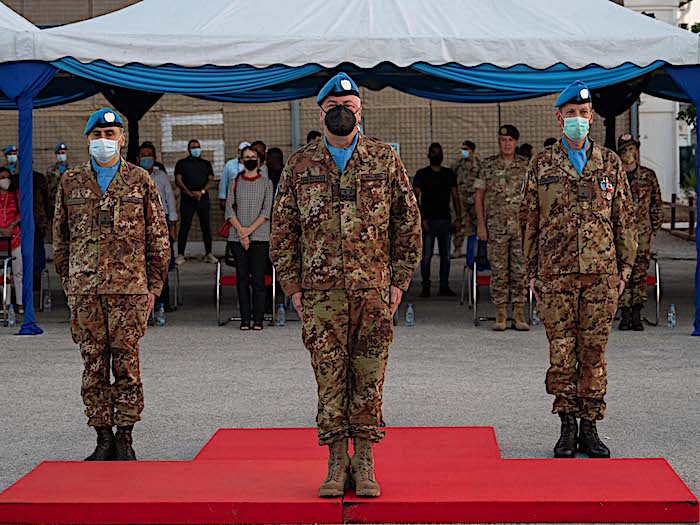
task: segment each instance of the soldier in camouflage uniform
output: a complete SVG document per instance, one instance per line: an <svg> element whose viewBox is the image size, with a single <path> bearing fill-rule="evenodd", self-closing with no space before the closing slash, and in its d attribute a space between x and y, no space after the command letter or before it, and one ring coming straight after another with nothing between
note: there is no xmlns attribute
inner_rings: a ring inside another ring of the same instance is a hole
<svg viewBox="0 0 700 525"><path fill-rule="evenodd" d="M515 154L515 149L519 136L518 129L511 125L500 126L498 138L500 154L488 158L481 162L475 183L476 194L477 235L482 242L488 240L487 249L488 257L492 270L490 292L492 301L496 308L496 320L493 326L493 331L502 331L506 329L509 295L512 302L513 323L516 330L527 331L529 327L524 318L524 305L527 300L527 284L525 259L522 252L521 235L518 218L522 199L522 190L527 170L528 160Z"/></svg>
<svg viewBox="0 0 700 525"><path fill-rule="evenodd" d="M318 407L317 420L319 444L329 446L328 475L318 492L321 497L342 496L350 474L358 496L377 497L381 490L375 479L372 446L385 436L380 428L382 395L389 346L393 338L392 317L410 283L421 256L421 227L418 206L403 164L390 146L358 133L361 105L358 88L346 74L340 73L324 86L317 98L325 136L309 143L291 156L282 174L272 216L271 254L281 286L292 299L303 320L303 341L310 353L318 387ZM351 462L348 456L348 437L354 440L354 455Z"/></svg>
<svg viewBox="0 0 700 525"><path fill-rule="evenodd" d="M70 167L67 160L67 147L65 143L59 143L55 148L56 162L47 168L46 174L46 178L48 189L49 207L51 211L51 215L50 220L53 220L53 214L58 186L63 173Z"/></svg>
<svg viewBox="0 0 700 525"><path fill-rule="evenodd" d="M557 118L565 134L560 140L534 156L530 165L521 212L524 250L531 287L539 299L538 308L550 345L550 365L546 380L547 392L555 396L553 412L559 414L562 422L560 438L554 450L556 457L574 457L576 449L592 457L609 457L610 452L597 435L596 421L603 418L605 407L604 397L607 385L605 352L619 296L630 276L637 246L637 235L628 181L619 158L615 153L599 146L587 136L593 115L590 92L583 82L577 81L566 89L556 100ZM581 419L580 432L576 417Z"/></svg>
<svg viewBox="0 0 700 525"><path fill-rule="evenodd" d="M465 253L463 249L464 241L468 237L476 234L476 223L477 225L475 202L475 191L474 184L479 168L479 161L475 154L475 143L466 139L462 145L461 158L453 164L452 169L457 176L458 190L460 200L462 215L462 227L457 229L453 236L453 241L454 247L453 254L453 258L463 257Z"/></svg>
<svg viewBox="0 0 700 525"><path fill-rule="evenodd" d="M649 265L653 241L656 234L663 224L663 205L660 188L654 171L638 164L639 143L631 134L623 134L618 140L617 151L622 161L629 182L638 232L638 247L632 274L628 285L620 298L621 320L619 330L644 331L641 313L647 298L647 272Z"/></svg>
<svg viewBox="0 0 700 525"><path fill-rule="evenodd" d="M121 158L119 152L125 141L121 118L110 109L102 109L91 116L85 129L92 161L77 166L65 172L58 185L53 228L53 241L56 268L66 294L71 312L71 330L74 341L79 344L84 365L81 391L89 426L95 427L97 434L97 448L86 460L135 460L131 434L134 425L140 418L144 405L139 366L139 340L145 332L148 318L156 297L160 294L167 271L170 255L167 227L156 186L147 172ZM111 429L115 424L117 428L116 437ZM110 371L114 377L114 383L110 384Z"/></svg>

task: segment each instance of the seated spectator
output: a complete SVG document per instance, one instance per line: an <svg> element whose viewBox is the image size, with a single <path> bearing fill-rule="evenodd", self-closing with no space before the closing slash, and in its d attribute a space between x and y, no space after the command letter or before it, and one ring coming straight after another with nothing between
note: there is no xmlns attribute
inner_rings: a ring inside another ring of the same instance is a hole
<svg viewBox="0 0 700 525"><path fill-rule="evenodd" d="M241 316L241 330L249 330L251 321L250 286L252 280L253 296L253 308L252 317L254 330L263 330L266 297L265 276L269 263L269 252L270 220L273 197L273 185L270 179L262 176L260 169L262 160L258 152L251 147L245 147L240 154L244 169L229 187L226 203L225 216L232 226L228 241L233 244L233 250L236 260L236 271L238 283L238 294Z"/></svg>
<svg viewBox="0 0 700 525"><path fill-rule="evenodd" d="M3 166L0 170L0 236L9 239L0 241L0 252L5 253L9 252L15 259L12 263L16 301L18 313L23 313L22 290L22 258L20 232L20 211L19 192L8 168ZM6 304L10 304L10 294L7 295ZM8 241L10 245L8 250Z"/></svg>
<svg viewBox="0 0 700 525"><path fill-rule="evenodd" d="M284 158L282 150L276 147L274 148L270 148L267 153L268 177L273 182L273 186L275 193L279 183L284 166Z"/></svg>
<svg viewBox="0 0 700 525"><path fill-rule="evenodd" d="M307 144L321 137L322 137L322 133L316 130L311 130L307 135Z"/></svg>

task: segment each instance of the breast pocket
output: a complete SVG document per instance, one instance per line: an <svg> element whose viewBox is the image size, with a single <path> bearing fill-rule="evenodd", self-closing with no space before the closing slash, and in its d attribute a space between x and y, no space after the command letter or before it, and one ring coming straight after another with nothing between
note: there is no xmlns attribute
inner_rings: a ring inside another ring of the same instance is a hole
<svg viewBox="0 0 700 525"><path fill-rule="evenodd" d="M612 203L616 189L616 181L603 177L598 176L595 180L595 196L593 206L595 212L609 218L611 213Z"/></svg>
<svg viewBox="0 0 700 525"><path fill-rule="evenodd" d="M569 208L570 196L570 189L567 184L565 179L558 176L546 176L541 178L537 182L537 187L541 212L544 217L549 216L552 209L561 211Z"/></svg>
<svg viewBox="0 0 700 525"><path fill-rule="evenodd" d="M367 222L373 224L381 229L385 229L388 225L390 210L391 194L387 173L377 173L375 174L362 174L361 179L360 197L362 208L362 212L363 216Z"/></svg>
<svg viewBox="0 0 700 525"><path fill-rule="evenodd" d="M329 219L332 209L332 197L330 185L325 175L303 177L299 179L297 190L297 202L302 222L310 224L317 224L322 221Z"/></svg>
<svg viewBox="0 0 700 525"><path fill-rule="evenodd" d="M124 196L118 200L115 212L115 234L120 235L124 235L130 237L145 238L145 225L144 198L140 195Z"/></svg>
<svg viewBox="0 0 700 525"><path fill-rule="evenodd" d="M78 238L88 235L93 231L95 224L95 200L87 198L67 198L66 203L70 238Z"/></svg>

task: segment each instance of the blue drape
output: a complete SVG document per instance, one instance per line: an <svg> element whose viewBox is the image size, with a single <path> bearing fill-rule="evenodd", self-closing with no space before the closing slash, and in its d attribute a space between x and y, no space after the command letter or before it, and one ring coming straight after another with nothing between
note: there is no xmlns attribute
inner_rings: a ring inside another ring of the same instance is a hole
<svg viewBox="0 0 700 525"><path fill-rule="evenodd" d="M692 101L696 107L700 107L700 66L676 67L678 66L665 66L666 70L676 83L687 95ZM700 202L697 202L696 217L696 259L695 282L694 297L695 305L694 328L692 335L696 336L700 336ZM696 132L697 144L700 145L700 127L697 122L695 128ZM697 155L698 162L696 170L696 173L700 174L700 155ZM696 190L696 195L700 198L700 176Z"/></svg>
<svg viewBox="0 0 700 525"><path fill-rule="evenodd" d="M81 100L93 96L99 92L98 88L91 82L87 80L75 77L60 77L56 76L49 83L35 98L33 105L34 109L50 107L62 105ZM0 92L0 110L18 110L17 102L4 96Z"/></svg>
<svg viewBox="0 0 700 525"><path fill-rule="evenodd" d="M23 270L22 297L24 305L24 320L19 335L33 335L43 333L35 323L33 289L34 249L33 179L32 144L32 114L34 97L49 83L58 70L47 63L36 62L0 63L0 89L8 98L16 103L19 111L19 122L18 127L20 170L19 177L20 189L21 239Z"/></svg>

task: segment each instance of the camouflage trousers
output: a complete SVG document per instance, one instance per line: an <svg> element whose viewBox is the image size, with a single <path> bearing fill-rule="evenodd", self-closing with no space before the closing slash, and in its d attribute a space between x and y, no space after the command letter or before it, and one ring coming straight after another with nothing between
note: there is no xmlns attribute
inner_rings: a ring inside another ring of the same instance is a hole
<svg viewBox="0 0 700 525"><path fill-rule="evenodd" d="M461 200L462 212L462 221L460 225L461 226L453 235L454 254L464 257L465 253L464 241L469 237L476 234L476 227L477 221L475 208L473 202L471 204L463 199Z"/></svg>
<svg viewBox="0 0 700 525"><path fill-rule="evenodd" d="M317 430L320 445L327 445L345 437L359 437L378 442L384 437L384 432L380 430L382 397L389 346L393 339L393 326L390 308L389 290L377 289L351 290L334 289L326 291L304 290L302 299L303 311L303 322L302 335L305 346L309 350L318 388Z"/></svg>
<svg viewBox="0 0 700 525"><path fill-rule="evenodd" d="M526 303L528 295L528 287L526 271L526 261L522 249L521 239L519 235L506 234L492 237L490 234L487 245L487 254L492 270L490 289L491 300L494 305L504 305L508 303L510 290L510 300L514 303Z"/></svg>
<svg viewBox="0 0 700 525"><path fill-rule="evenodd" d="M617 304L619 278L615 276L596 275L566 274L535 283L539 291L538 313L545 327L550 347L550 366L546 378L547 393L555 395L553 413L571 413L588 420L603 419L606 406L604 399L607 384L605 352Z"/></svg>
<svg viewBox="0 0 700 525"><path fill-rule="evenodd" d="M641 304L645 304L647 300L647 273L651 256L650 235L640 235L638 248L631 276L623 293L620 298L619 305L624 307L628 307Z"/></svg>
<svg viewBox="0 0 700 525"><path fill-rule="evenodd" d="M74 342L79 344L84 365L81 391L89 426L124 426L131 425L140 420L140 415L144 407L143 389L140 377L139 356L139 341L146 331L148 316L147 305L148 295L80 295L68 297L71 310L71 331ZM110 371L114 377L114 384L110 379Z"/></svg>

